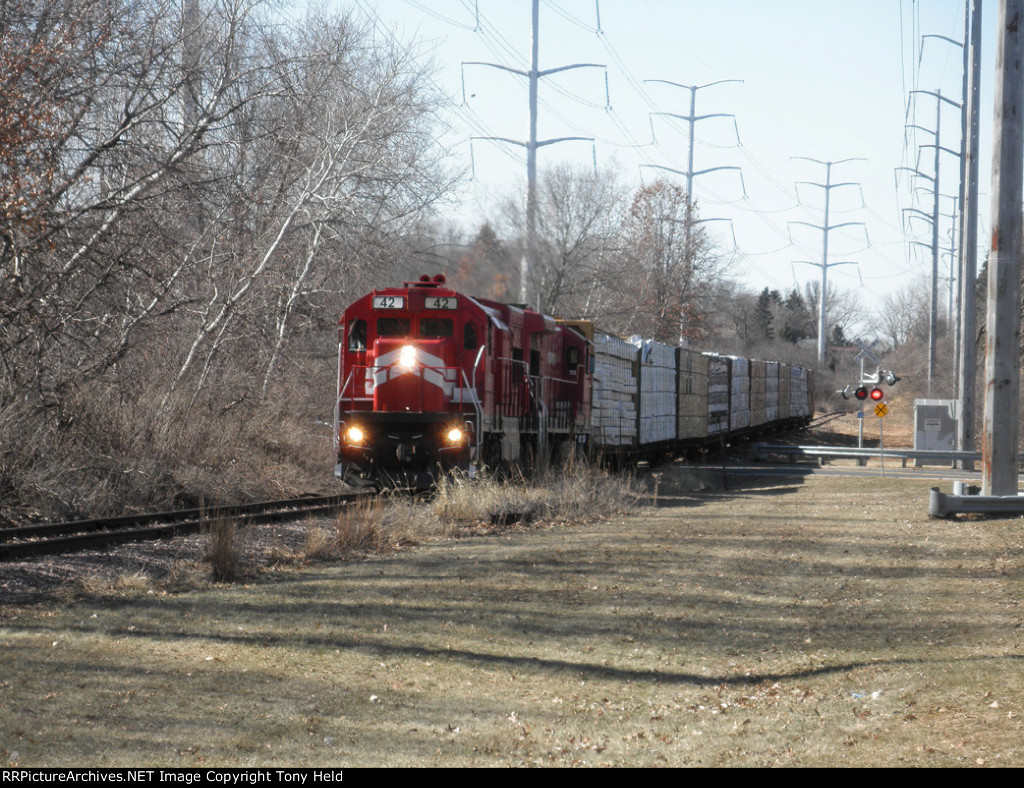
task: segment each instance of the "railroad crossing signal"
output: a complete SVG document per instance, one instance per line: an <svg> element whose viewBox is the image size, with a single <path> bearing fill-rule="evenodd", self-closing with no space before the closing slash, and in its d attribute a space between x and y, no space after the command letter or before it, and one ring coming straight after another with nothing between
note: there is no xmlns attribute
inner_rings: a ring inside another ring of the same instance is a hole
<svg viewBox="0 0 1024 788"><path fill-rule="evenodd" d="M878 402L875 406L875 415L879 418L884 418L888 413L888 407L886 403L882 402Z"/></svg>
<svg viewBox="0 0 1024 788"><path fill-rule="evenodd" d="M842 391L838 392L844 399L848 399L852 396L860 402L870 401L879 402L885 401L886 393L880 386L884 383L890 387L901 379L893 372L879 369L874 375L864 378L855 389L848 385Z"/></svg>
<svg viewBox="0 0 1024 788"><path fill-rule="evenodd" d="M854 358L854 361L860 361L866 358L876 365L880 362L871 351L878 345L878 340L873 340L867 347L858 340L854 340L855 344L859 347L860 351Z"/></svg>
<svg viewBox="0 0 1024 788"><path fill-rule="evenodd" d="M883 389L876 387L870 389L862 385L857 388L854 392L854 397L860 401L865 401L869 399L876 402L884 400L885 396L885 392ZM848 398L848 388L842 392L844 398Z"/></svg>

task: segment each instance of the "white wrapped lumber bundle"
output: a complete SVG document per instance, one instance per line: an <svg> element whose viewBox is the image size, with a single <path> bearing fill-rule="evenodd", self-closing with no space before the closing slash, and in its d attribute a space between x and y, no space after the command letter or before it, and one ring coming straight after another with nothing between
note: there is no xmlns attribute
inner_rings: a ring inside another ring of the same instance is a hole
<svg viewBox="0 0 1024 788"><path fill-rule="evenodd" d="M598 446L621 447L635 446L637 442L637 390L636 368L638 353L637 348L627 341L598 333L594 340L595 367L593 379L592 406L592 426L595 442Z"/></svg>
<svg viewBox="0 0 1024 788"><path fill-rule="evenodd" d="M678 367L679 373L677 410L678 414L677 436L679 440L704 439L708 434L708 381L709 357L696 351L680 348L678 352Z"/></svg>
<svg viewBox="0 0 1024 788"><path fill-rule="evenodd" d="M782 365L778 362L771 362L766 362L766 377L765 394L766 422L771 423L780 420L780 369Z"/></svg>
<svg viewBox="0 0 1024 788"><path fill-rule="evenodd" d="M780 363L779 378L779 418L785 420L791 418L791 399L792 377L792 368L789 364Z"/></svg>
<svg viewBox="0 0 1024 788"><path fill-rule="evenodd" d="M766 394L766 376L767 362L756 360L750 360L750 426L759 426L765 423L767 419L766 414L767 405Z"/></svg>
<svg viewBox="0 0 1024 788"><path fill-rule="evenodd" d="M630 340L639 350L639 390L640 394L639 413L639 441L640 445L675 441L677 424L676 399L676 348L654 341L634 337Z"/></svg>
<svg viewBox="0 0 1024 788"><path fill-rule="evenodd" d="M730 402L729 395L730 383L729 358L715 354L706 354L708 361L708 402L707 427L709 436L719 435L729 431L729 414Z"/></svg>
<svg viewBox="0 0 1024 788"><path fill-rule="evenodd" d="M729 429L734 432L750 427L750 361L741 357L730 357L730 396Z"/></svg>
<svg viewBox="0 0 1024 788"><path fill-rule="evenodd" d="M790 399L791 418L803 418L811 415L810 410L810 402L811 402L808 370L798 367L792 367Z"/></svg>

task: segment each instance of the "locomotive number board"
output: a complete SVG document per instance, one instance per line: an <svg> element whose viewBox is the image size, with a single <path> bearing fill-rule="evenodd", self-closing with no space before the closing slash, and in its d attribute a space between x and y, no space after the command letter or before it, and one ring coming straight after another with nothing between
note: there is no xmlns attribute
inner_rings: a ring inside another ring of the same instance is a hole
<svg viewBox="0 0 1024 788"><path fill-rule="evenodd" d="M425 299L425 309L436 310L456 310L458 307L458 299L454 297L429 297Z"/></svg>
<svg viewBox="0 0 1024 788"><path fill-rule="evenodd" d="M400 296L375 296L372 303L373 309L403 309L405 298Z"/></svg>

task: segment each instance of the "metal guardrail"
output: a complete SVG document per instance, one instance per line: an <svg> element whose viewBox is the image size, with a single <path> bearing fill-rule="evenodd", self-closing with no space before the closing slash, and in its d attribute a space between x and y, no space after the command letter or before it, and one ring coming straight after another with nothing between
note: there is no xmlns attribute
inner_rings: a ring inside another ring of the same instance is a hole
<svg viewBox="0 0 1024 788"><path fill-rule="evenodd" d="M901 448L859 448L849 447L774 445L758 442L754 447L754 460L766 459L771 455L787 455L793 458L817 458L821 460L837 458L865 460L877 458L902 460L904 468L907 460L914 460L921 464L939 465L952 463L957 460L968 460L977 462L981 460L981 452L946 451L940 450L921 450Z"/></svg>
<svg viewBox="0 0 1024 788"><path fill-rule="evenodd" d="M905 468L906 461L911 459L923 464L951 464L956 460L969 460L980 463L981 452L922 450L898 448L893 449L811 446L775 445L757 442L754 446L754 461L761 460L771 455L786 455L793 459L808 457L821 461L831 458L840 458L864 460L874 458L901 460ZM954 493L950 495L944 494L937 488L931 488L929 503L929 516L944 518L951 515L967 513L1000 515L1024 515L1024 494L1013 496L986 496L978 494L979 488L963 481L954 481ZM1024 463L1024 455L1018 455L1018 463Z"/></svg>

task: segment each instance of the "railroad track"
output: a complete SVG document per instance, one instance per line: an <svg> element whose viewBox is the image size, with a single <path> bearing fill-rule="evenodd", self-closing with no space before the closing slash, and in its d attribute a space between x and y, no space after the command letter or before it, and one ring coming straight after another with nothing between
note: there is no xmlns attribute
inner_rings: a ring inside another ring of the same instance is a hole
<svg viewBox="0 0 1024 788"><path fill-rule="evenodd" d="M105 547L123 543L168 538L197 533L214 522L232 521L241 526L286 521L331 514L366 497L366 492L353 494L311 497L228 506L204 508L51 524L26 526L0 530L0 561L10 561L33 556L59 554Z"/></svg>
<svg viewBox="0 0 1024 788"><path fill-rule="evenodd" d="M819 416L814 417L807 427L809 428L819 428L831 422L848 415L846 412L840 411L830 412Z"/></svg>

